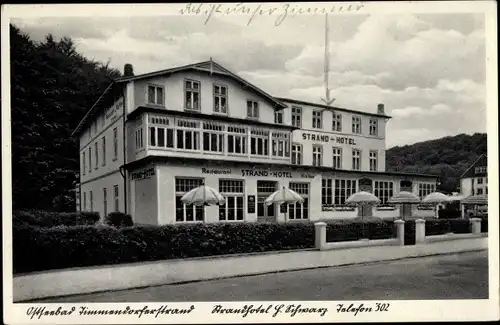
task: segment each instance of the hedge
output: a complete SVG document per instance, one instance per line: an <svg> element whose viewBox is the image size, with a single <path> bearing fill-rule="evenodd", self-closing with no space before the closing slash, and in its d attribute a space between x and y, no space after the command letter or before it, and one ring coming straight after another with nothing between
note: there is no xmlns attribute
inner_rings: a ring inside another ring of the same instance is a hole
<svg viewBox="0 0 500 325"><path fill-rule="evenodd" d="M395 226L393 221L384 220L370 221L365 221L357 220L355 221L339 221L327 222L327 230L326 237L328 242L353 241L365 238L374 240L379 239L388 239L396 237Z"/></svg>
<svg viewBox="0 0 500 325"><path fill-rule="evenodd" d="M240 224L211 224L148 226L137 226L122 228L116 228L104 225L98 226L84 226L43 228L26 226L14 227L13 238L14 273L74 267L92 266L144 261L229 254L310 248L314 247L314 225L310 223L286 224L256 224L242 223Z"/></svg>
<svg viewBox="0 0 500 325"><path fill-rule="evenodd" d="M134 225L131 215L120 212L110 212L104 219L104 223L111 226L118 227L129 227Z"/></svg>
<svg viewBox="0 0 500 325"><path fill-rule="evenodd" d="M26 225L40 227L70 226L87 225L95 225L100 219L100 215L96 212L78 212L68 213L54 212L35 210L30 210L28 211L15 211L13 214L13 226L19 226Z"/></svg>

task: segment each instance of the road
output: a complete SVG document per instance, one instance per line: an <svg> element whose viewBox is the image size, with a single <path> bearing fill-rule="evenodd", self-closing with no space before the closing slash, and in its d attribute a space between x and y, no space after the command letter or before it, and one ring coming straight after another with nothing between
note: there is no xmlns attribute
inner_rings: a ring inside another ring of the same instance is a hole
<svg viewBox="0 0 500 325"><path fill-rule="evenodd" d="M440 256L401 260L382 263L315 269L208 281L174 285L167 285L137 289L62 297L38 301L43 303L54 302L144 302L222 301L319 300L389 300L408 299L412 300L425 299L488 299L488 260L486 251Z"/></svg>

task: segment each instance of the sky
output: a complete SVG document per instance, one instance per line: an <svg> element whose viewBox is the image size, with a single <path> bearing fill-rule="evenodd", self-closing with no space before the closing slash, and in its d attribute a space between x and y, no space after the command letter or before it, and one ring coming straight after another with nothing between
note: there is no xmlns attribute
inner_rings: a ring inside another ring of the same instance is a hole
<svg viewBox="0 0 500 325"><path fill-rule="evenodd" d="M388 122L386 143L388 148L463 133L486 132L485 45L484 18L483 14L415 14L357 15L329 14L330 42L330 86L335 106L369 112L376 112L377 103L384 103L388 114L394 117ZM79 52L89 58L105 62L122 71L125 63L133 64L135 74L143 73L206 60L210 58L272 95L319 103L325 92L323 71L324 57L324 16L306 15L289 17L277 25L275 16L261 15L248 23L248 18L236 15L221 15L216 17L192 16L164 16L122 17L16 18L10 21L36 40L41 40L50 32L57 38L68 36L73 39Z"/></svg>

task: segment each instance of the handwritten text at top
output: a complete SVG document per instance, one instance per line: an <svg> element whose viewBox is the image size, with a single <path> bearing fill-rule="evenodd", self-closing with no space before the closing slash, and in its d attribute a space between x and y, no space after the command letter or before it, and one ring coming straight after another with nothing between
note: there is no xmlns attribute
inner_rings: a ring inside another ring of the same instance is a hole
<svg viewBox="0 0 500 325"><path fill-rule="evenodd" d="M185 7L180 9L179 12L182 15L202 15L206 16L205 23L206 25L214 15L229 15L233 14L246 15L250 16L247 22L248 27L257 16L267 16L276 15L275 26L281 25L286 18L290 16L335 13L351 13L360 11L364 7L363 3L350 4L348 3L338 3L324 7L315 7L297 4L293 5L284 3L274 5L270 4L266 4L264 8L262 4L245 4L241 3L235 4L210 4L200 3L196 4L188 3Z"/></svg>

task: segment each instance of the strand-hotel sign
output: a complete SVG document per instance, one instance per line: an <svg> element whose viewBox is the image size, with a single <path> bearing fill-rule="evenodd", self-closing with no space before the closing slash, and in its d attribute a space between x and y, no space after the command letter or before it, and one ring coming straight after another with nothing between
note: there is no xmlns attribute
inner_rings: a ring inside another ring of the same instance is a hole
<svg viewBox="0 0 500 325"><path fill-rule="evenodd" d="M340 136L330 135L326 134L304 133L302 133L302 139L311 141L327 143L346 144L355 146L356 144L355 139L350 137Z"/></svg>

